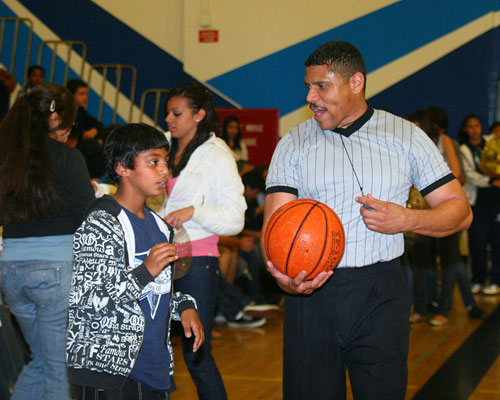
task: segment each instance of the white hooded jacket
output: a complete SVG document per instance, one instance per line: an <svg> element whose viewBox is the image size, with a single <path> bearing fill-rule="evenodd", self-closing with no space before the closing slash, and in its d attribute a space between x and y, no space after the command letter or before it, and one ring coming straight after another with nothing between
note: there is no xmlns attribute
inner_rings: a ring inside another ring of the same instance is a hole
<svg viewBox="0 0 500 400"><path fill-rule="evenodd" d="M192 219L182 224L192 241L202 239L214 234L229 236L238 234L244 227L244 213L247 207L243 194L244 188L233 157L229 148L223 140L216 137L213 132L208 140L199 146L191 155L186 167L181 171L170 195L166 197L160 215L164 217L173 211L191 206L195 207ZM166 135L170 138L168 131Z"/></svg>

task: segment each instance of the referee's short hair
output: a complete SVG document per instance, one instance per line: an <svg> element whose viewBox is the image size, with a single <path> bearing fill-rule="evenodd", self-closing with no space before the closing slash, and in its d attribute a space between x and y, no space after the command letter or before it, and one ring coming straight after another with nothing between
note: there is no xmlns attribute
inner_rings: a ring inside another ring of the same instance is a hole
<svg viewBox="0 0 500 400"><path fill-rule="evenodd" d="M326 65L333 72L339 73L346 83L349 79L349 78L357 72L361 72L366 80L366 67L362 56L358 49L350 43L342 41L330 41L318 47L307 59L304 64L306 66Z"/></svg>

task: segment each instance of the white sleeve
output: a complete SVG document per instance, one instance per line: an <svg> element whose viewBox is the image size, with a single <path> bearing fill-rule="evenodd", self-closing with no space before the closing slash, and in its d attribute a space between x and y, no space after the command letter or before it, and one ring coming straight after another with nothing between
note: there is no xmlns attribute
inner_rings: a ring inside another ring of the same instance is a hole
<svg viewBox="0 0 500 400"><path fill-rule="evenodd" d="M244 223L244 213L247 207L245 199L243 195L244 188L237 170L236 163L230 154L219 152L216 160L214 163L215 170L213 178L210 183L210 187L211 193L208 193L202 205L194 205L194 214L191 220L196 223L206 230L215 234L220 235L229 236L238 234L243 229Z"/></svg>

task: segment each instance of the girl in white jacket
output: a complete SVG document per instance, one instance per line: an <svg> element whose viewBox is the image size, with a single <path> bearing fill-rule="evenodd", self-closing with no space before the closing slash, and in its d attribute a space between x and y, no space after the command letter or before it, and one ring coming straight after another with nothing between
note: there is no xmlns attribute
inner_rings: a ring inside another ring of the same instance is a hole
<svg viewBox="0 0 500 400"><path fill-rule="evenodd" d="M192 353L192 347L187 340L183 340L184 358L197 388L200 399L227 399L220 374L212 357L210 340L217 293L218 253L217 244L219 235L231 236L240 232L243 228L246 205L243 195L243 186L237 171L236 164L226 144L213 133L216 129L218 120L214 107L213 98L209 91L196 82L178 85L168 93L166 104L166 121L171 139L169 166L173 176L167 182L167 193L163 213L167 222L177 228L183 227L189 235L192 246L192 263L188 274L176 282L177 289L193 296L197 302L199 315L205 330L205 343L196 353Z"/></svg>

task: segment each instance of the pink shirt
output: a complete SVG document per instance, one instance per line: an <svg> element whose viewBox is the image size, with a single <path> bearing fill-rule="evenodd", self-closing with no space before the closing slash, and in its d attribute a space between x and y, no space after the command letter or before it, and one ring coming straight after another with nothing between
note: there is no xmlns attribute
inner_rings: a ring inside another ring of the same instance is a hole
<svg viewBox="0 0 500 400"><path fill-rule="evenodd" d="M208 256L219 257L220 255L218 251L218 235L212 235L205 238L197 240L191 242L192 250L192 256ZM169 197L177 180L179 176L172 178L167 179L166 192Z"/></svg>

